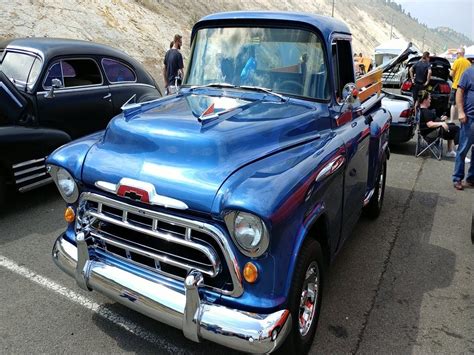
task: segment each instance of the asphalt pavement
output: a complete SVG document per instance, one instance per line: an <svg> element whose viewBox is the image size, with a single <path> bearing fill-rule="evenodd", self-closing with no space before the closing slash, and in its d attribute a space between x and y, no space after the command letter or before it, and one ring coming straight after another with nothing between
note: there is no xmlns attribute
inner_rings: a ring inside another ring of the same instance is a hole
<svg viewBox="0 0 474 355"><path fill-rule="evenodd" d="M470 238L474 190L455 191L451 183L453 161L414 157L414 142L392 148L392 154L388 164L387 186L383 211L378 220L361 219L349 240L329 270L329 278L324 291L320 322L311 354L358 353L362 354L381 353L407 354L446 353L453 354L474 353L474 247ZM63 216L64 205L53 185L13 198L7 211L0 216L0 353L12 354L47 353L119 353L192 354L237 353L208 342L197 344L185 339L180 331L159 323L109 300L95 292L89 293L78 288L74 280L59 270L51 260L51 249L54 241L64 228Z"/></svg>

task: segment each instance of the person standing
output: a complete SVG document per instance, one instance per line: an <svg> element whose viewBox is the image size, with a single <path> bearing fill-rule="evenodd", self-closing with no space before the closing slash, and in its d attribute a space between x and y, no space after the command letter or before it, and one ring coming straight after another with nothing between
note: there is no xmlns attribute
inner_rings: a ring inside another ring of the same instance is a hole
<svg viewBox="0 0 474 355"><path fill-rule="evenodd" d="M457 48L457 58L454 62L450 71L450 76L452 77L453 81L449 99L449 104L451 105L450 112L450 121L453 121L455 119L456 111L456 90L460 79L465 70L469 68L472 64L464 57L465 51L464 47Z"/></svg>
<svg viewBox="0 0 474 355"><path fill-rule="evenodd" d="M465 172L465 158L470 149L472 158L472 154L474 141L474 66L471 66L463 73L457 86L456 97L456 103L459 119L461 124L459 144L456 157L453 176L452 176L454 188L458 190L463 190L463 186L462 182ZM474 165L471 161L466 180L466 186L470 187L474 187Z"/></svg>
<svg viewBox="0 0 474 355"><path fill-rule="evenodd" d="M182 36L178 34L174 35L173 47L169 49L165 55L163 71L163 75L165 86L165 93L169 94L174 91L171 88L176 85L178 86L181 85L182 80L184 76L184 66L182 54L181 55L180 51L182 44Z"/></svg>
<svg viewBox="0 0 474 355"><path fill-rule="evenodd" d="M426 51L423 54L421 59L411 67L409 73L411 80L413 84L412 92L415 106L415 111L419 102L419 92L425 88L430 82L432 73L430 64L429 59L430 53Z"/></svg>

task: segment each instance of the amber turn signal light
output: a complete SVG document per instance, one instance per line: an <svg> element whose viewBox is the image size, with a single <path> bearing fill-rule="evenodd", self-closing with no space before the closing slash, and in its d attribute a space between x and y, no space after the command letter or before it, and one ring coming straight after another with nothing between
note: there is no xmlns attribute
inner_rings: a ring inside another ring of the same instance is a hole
<svg viewBox="0 0 474 355"><path fill-rule="evenodd" d="M64 217L67 223L71 223L74 222L75 218L75 213L72 207L67 207L64 214Z"/></svg>
<svg viewBox="0 0 474 355"><path fill-rule="evenodd" d="M243 271L243 275L245 280L249 283L253 283L257 281L258 277L258 272L257 268L253 263L249 262L245 264Z"/></svg>

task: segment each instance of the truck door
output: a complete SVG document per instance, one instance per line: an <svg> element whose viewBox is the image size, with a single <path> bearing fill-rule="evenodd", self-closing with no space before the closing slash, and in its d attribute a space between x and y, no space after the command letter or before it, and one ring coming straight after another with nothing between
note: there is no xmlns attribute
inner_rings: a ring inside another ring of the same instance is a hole
<svg viewBox="0 0 474 355"><path fill-rule="evenodd" d="M64 58L54 62L50 65L42 83L44 91L38 91L37 96L38 110L41 126L65 131L74 139L105 128L112 115L112 104L109 88L102 76L99 67L94 58ZM54 89L54 95L47 95L51 89L53 79L60 79L61 87Z"/></svg>
<svg viewBox="0 0 474 355"><path fill-rule="evenodd" d="M350 234L361 213L366 192L368 175L369 151L370 128L365 116L363 115L360 103L357 99L354 103L342 102L343 92L344 86L349 83L354 83L354 67L350 40L343 37L334 40L332 46L332 56L334 72L334 83L336 102L334 106L336 118L335 122L336 129L345 143L346 161L346 165L344 187L343 208L341 228L341 241L347 238Z"/></svg>

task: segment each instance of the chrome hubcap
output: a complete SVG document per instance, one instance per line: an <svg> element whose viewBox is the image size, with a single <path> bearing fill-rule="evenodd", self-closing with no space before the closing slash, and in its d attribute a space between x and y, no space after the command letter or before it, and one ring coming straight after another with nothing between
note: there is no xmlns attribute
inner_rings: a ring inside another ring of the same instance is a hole
<svg viewBox="0 0 474 355"><path fill-rule="evenodd" d="M309 266L306 272L305 277L303 284L299 308L299 330L301 335L304 336L308 333L315 317L318 299L320 278L319 273L319 269L317 263L313 261Z"/></svg>

